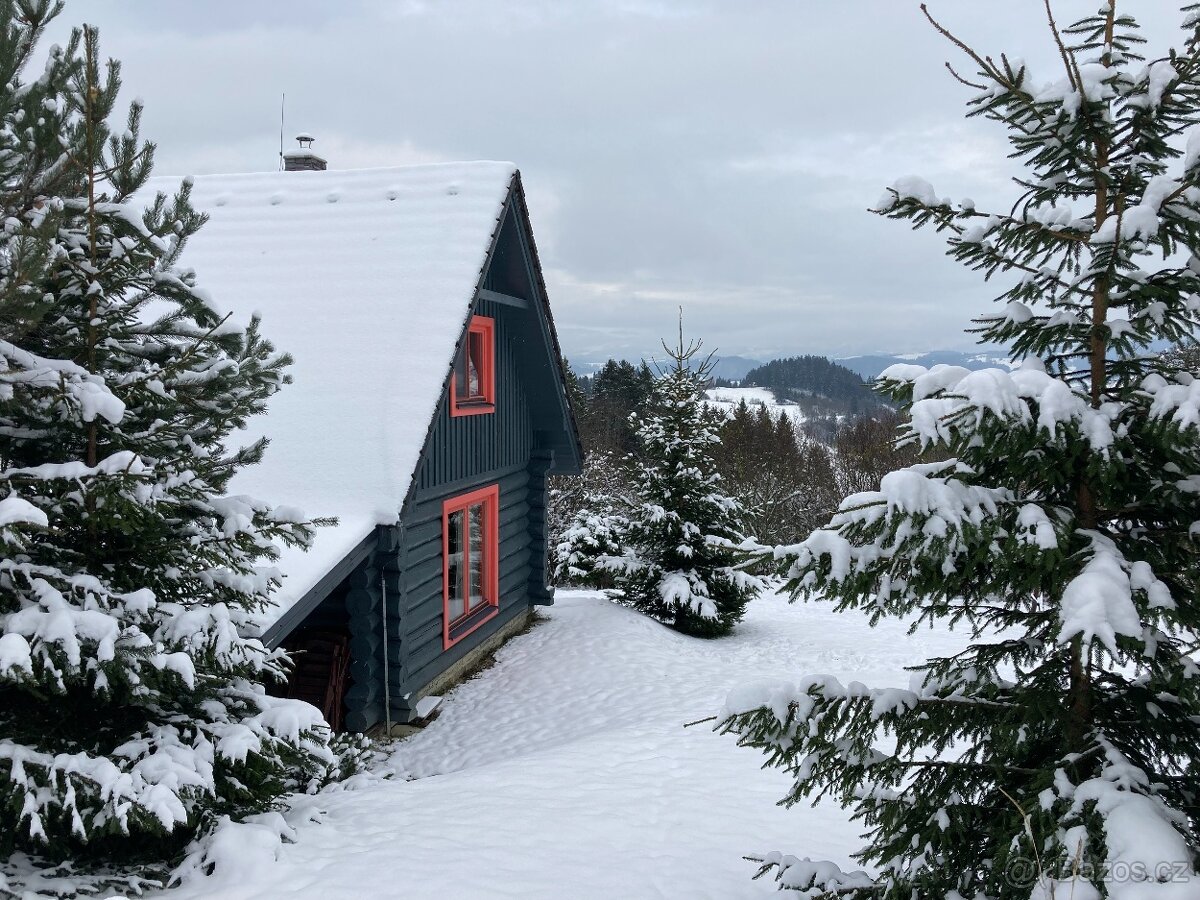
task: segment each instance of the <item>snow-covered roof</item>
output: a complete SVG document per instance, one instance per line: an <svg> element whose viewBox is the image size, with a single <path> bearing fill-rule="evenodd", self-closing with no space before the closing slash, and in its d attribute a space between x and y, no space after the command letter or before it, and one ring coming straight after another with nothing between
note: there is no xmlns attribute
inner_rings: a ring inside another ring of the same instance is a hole
<svg viewBox="0 0 1200 900"><path fill-rule="evenodd" d="M197 284L211 295L214 307L231 311L239 322L261 314L263 335L295 358L292 383L274 397L266 414L251 421L245 441L265 435L271 440L264 462L237 475L230 491L300 508L310 517L338 516L339 526L320 529L310 551L287 550L278 565L287 578L263 626L275 621L380 525L395 522L407 493L516 170L509 162L470 162L350 171L289 172L195 177L192 203L211 218L186 248L180 263L197 271ZM176 191L180 178L157 178L149 190Z"/></svg>

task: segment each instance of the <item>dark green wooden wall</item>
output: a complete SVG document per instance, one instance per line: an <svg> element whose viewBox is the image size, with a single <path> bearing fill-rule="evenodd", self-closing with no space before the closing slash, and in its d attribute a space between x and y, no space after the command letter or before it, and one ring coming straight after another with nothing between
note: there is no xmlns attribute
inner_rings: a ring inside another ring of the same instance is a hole
<svg viewBox="0 0 1200 900"><path fill-rule="evenodd" d="M530 311L480 301L476 313L493 317L496 324L496 411L490 414L453 418L443 401L416 477L417 486L403 517L396 623L389 629L389 671L393 687L393 717L403 721L419 690L485 640L512 617L528 609L531 602L532 555L543 553L545 548L532 546L529 464L533 453L533 426L522 375L512 337L514 318L530 315ZM445 499L491 484L499 485L499 614L447 650L443 650L442 510Z"/></svg>
<svg viewBox="0 0 1200 900"><path fill-rule="evenodd" d="M533 442L533 433L523 376L516 357L513 344L514 318L530 315L528 311L479 300L476 314L492 317L495 322L496 409L495 413L451 418L448 403L443 398L416 477L416 498L436 492L443 496L447 487L454 488L465 482L474 483L481 475L525 464L529 458Z"/></svg>
<svg viewBox="0 0 1200 900"><path fill-rule="evenodd" d="M521 344L513 340L514 320L537 312L480 301L476 311L496 319L496 406L495 413L451 418L447 398L440 404L401 524L381 537L381 548L350 578L347 593L353 651L352 682L347 701L347 725L360 731L383 719L384 699L390 699L393 722L409 720L422 688L533 604L549 602L550 594L545 585L545 470L549 463L546 453L535 451L533 425L519 356ZM493 483L499 485L499 614L447 650L443 650L442 512L444 500ZM387 600L388 693L383 690L385 671L382 661L383 601Z"/></svg>
<svg viewBox="0 0 1200 900"><path fill-rule="evenodd" d="M398 526L380 529L376 550L349 577L341 590L348 613L353 659L346 705L346 727L361 731L384 719L385 704L389 702L392 722L408 721L424 687L533 605L551 603L553 593L546 587L546 475L556 463L578 466L577 450L568 453L573 425L563 413L561 380L539 286L534 277L532 247L523 227L519 192L514 192L480 287L511 299L506 303L478 297L471 312L495 319L496 412L452 419L447 395L440 402ZM491 484L499 485L499 614L450 648L443 651L442 510L445 499Z"/></svg>

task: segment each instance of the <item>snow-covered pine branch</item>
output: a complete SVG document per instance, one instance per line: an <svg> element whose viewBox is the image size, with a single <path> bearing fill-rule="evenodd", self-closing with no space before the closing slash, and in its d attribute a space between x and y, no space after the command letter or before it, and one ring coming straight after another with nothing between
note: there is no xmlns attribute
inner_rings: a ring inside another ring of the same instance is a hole
<svg viewBox="0 0 1200 900"><path fill-rule="evenodd" d="M877 489L847 497L830 523L796 546L776 550L794 596L824 596L873 616L962 623L973 639L966 651L916 667L910 691L888 692L825 680L732 694L724 725L796 778L786 802L829 795L852 808L867 841L855 858L875 872L865 883L830 869L827 891L802 865L797 884L808 896L1041 898L1053 895L1175 898L1193 892L1200 845L1200 667L1195 652L1200 643L1200 375L1162 357L1156 347L1194 335L1200 319L1200 13L1189 7L1184 49L1146 61L1135 23L1110 1L1100 12L1060 32L1062 70L1041 79L1011 56L978 53L930 17L976 68L957 77L973 91L968 113L1002 124L1022 164L1012 214L983 214L972 201L952 202L919 177L901 179L880 199L878 213L944 233L952 259L1008 284L976 329L983 341L1007 344L1019 367L972 372L954 367L893 366L881 377L881 388L911 414L900 439L949 459L887 474ZM763 865L781 877L798 864L794 857L766 856ZM1155 880L1167 863L1192 886ZM1014 876L1032 858L1038 881ZM1149 873L1113 882L1113 871Z"/></svg>
<svg viewBox="0 0 1200 900"><path fill-rule="evenodd" d="M264 811L286 791L309 788L337 766L320 713L308 704L267 696L264 684L281 676L287 658L245 634L280 580L271 563L282 545L303 545L315 525L298 512L226 492L235 471L261 457L264 445L232 446L235 431L286 383L288 359L259 335L257 322L239 327L213 309L193 274L179 267L180 252L205 218L189 206L189 185L143 212L127 202L149 175L154 147L139 138L140 103L113 125L120 80L116 62L103 73L94 29L77 30L31 82L22 76L33 47L59 6L50 0L0 3L0 178L5 186L0 241L0 615L0 852L120 867L140 863L164 868L195 837L220 819Z"/></svg>

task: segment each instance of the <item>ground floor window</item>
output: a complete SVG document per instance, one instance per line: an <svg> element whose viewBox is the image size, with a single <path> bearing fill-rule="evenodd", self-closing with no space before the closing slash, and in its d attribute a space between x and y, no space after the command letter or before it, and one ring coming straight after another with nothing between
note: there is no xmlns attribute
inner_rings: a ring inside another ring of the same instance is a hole
<svg viewBox="0 0 1200 900"><path fill-rule="evenodd" d="M446 500L443 509L443 580L444 614L443 645L448 647L475 630L498 611L499 487L494 485Z"/></svg>

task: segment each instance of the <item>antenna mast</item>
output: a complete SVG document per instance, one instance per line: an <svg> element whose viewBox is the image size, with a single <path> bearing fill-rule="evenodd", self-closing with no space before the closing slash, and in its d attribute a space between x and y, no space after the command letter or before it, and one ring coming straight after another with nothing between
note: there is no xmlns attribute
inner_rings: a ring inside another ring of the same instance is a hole
<svg viewBox="0 0 1200 900"><path fill-rule="evenodd" d="M281 96L280 129L279 159L278 164L278 169L283 171L284 165L284 115L286 99L285 91Z"/></svg>

